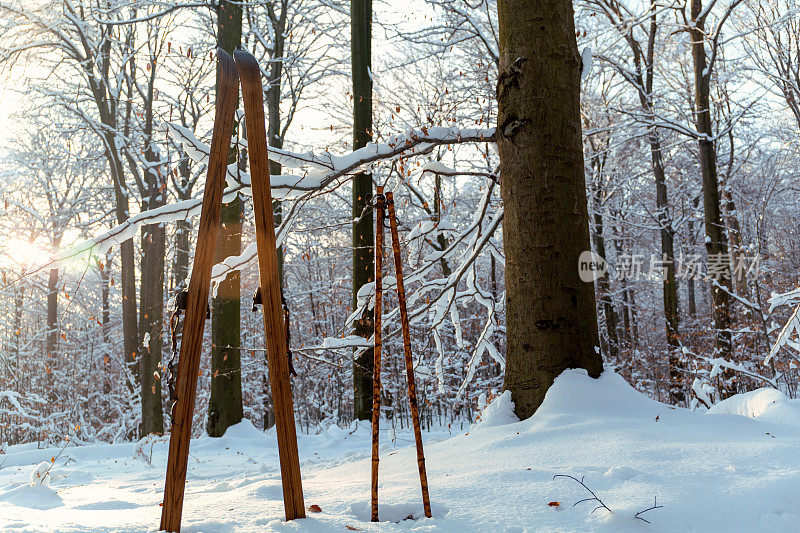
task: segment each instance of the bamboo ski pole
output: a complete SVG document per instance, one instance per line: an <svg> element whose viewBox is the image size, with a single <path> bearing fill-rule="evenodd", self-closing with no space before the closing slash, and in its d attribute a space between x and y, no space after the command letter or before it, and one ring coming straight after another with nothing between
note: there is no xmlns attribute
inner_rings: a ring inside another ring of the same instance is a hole
<svg viewBox="0 0 800 533"><path fill-rule="evenodd" d="M186 310L177 376L177 399L174 406L160 530L179 533L180 528L193 414L210 286L211 273L220 217L221 203L238 92L238 76L233 60L223 49L217 48L218 86L215 117L208 168L198 232L198 241L187 295Z"/></svg>
<svg viewBox="0 0 800 533"><path fill-rule="evenodd" d="M250 53L238 48L233 55L240 75L247 133L259 270L263 305L269 376L274 406L286 520L305 518L305 513L295 424L287 355L286 332L281 301L281 290L279 277L269 171L268 148L265 127L263 92L260 69L256 60Z"/></svg>
<svg viewBox="0 0 800 533"><path fill-rule="evenodd" d="M384 238L383 230L386 204L382 186L378 186L375 201L375 208L377 212L375 252L375 297L374 320L374 346L372 427L372 465L371 516L373 522L379 521L378 514L378 479L379 457L379 428L381 401L381 352L382 346L381 341L382 299L382 273Z"/></svg>
<svg viewBox="0 0 800 533"><path fill-rule="evenodd" d="M409 401L416 443L417 457L425 517L431 517L431 510L423 447L416 392L410 336L409 323L403 279L399 240L394 202L392 192L386 192L386 199L389 217L396 276L397 290L401 321L409 396Z"/></svg>

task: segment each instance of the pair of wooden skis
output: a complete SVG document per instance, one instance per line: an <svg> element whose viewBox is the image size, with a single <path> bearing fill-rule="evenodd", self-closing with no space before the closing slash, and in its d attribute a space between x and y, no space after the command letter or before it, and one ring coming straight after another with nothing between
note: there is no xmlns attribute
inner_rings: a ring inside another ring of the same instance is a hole
<svg viewBox="0 0 800 533"><path fill-rule="evenodd" d="M260 70L254 56L242 50L236 50L232 59L223 49L218 49L218 82L215 118L195 256L186 301L186 310L177 376L177 398L174 408L160 530L172 532L180 531L191 430L215 246L220 218L221 203L238 95L240 77L245 113L249 153L260 280L262 292L269 375L273 397L286 519L304 518L305 514L287 356L286 333L282 311L269 173L268 150L265 127L262 83Z"/></svg>
<svg viewBox="0 0 800 533"><path fill-rule="evenodd" d="M409 401L415 438L424 512L426 517L431 517L431 510L419 416L410 339L409 322L404 288L398 231L392 191L383 195L383 187L378 186L374 206L377 212L375 252L375 292L374 327L374 362L373 387L372 433L371 521L378 522L378 478L379 456L379 429L381 398L381 386L380 377L381 373L382 325L382 273L384 240L383 229L387 211L389 219L396 276L398 303L400 311Z"/></svg>

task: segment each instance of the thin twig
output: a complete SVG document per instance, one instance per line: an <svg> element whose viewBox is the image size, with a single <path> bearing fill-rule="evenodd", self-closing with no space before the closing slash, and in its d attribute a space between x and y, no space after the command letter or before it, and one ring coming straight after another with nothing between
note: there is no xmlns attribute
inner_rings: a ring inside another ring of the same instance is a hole
<svg viewBox="0 0 800 533"><path fill-rule="evenodd" d="M573 507L583 502L590 501L595 501L600 504L594 509L593 508L592 514L599 509L603 508L607 510L608 512L613 514L613 512L584 482L585 476L583 476L580 480L573 476L569 475L561 474L553 476L553 480L559 477L563 477L571 479L575 481L585 488L593 497L582 499L574 503Z"/></svg>
<svg viewBox="0 0 800 533"><path fill-rule="evenodd" d="M637 519L641 520L648 524L652 523L651 522L641 517L640 515L651 510L663 508L663 506L657 505L657 501L655 495L654 498L654 505L648 508L638 512L634 515L634 518Z"/></svg>

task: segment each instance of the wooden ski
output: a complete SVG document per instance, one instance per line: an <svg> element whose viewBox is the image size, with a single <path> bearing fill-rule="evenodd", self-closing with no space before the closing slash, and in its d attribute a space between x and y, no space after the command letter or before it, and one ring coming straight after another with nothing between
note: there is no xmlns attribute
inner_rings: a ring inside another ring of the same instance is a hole
<svg viewBox="0 0 800 533"><path fill-rule="evenodd" d="M392 192L387 192L386 197L390 226L395 267L398 298L398 303L400 311L409 397L409 401L416 444L418 466L420 478L425 517L431 517L431 510L425 462L419 417L410 338L409 323L403 280L401 256L394 201Z"/></svg>
<svg viewBox="0 0 800 533"><path fill-rule="evenodd" d="M193 415L210 286L213 258L220 217L221 204L238 93L238 74L232 59L223 49L217 48L217 78L218 82L215 119L196 248L186 302L186 308L177 375L177 399L174 406L160 530L179 533L180 529Z"/></svg>
<svg viewBox="0 0 800 533"><path fill-rule="evenodd" d="M375 296L374 319L374 354L373 387L372 428L372 455L371 521L375 522L379 521L378 514L378 478L379 456L379 429L381 398L381 359L382 337L381 329L382 325L382 273L384 238L383 230L386 204L382 186L378 186L375 198L375 208L377 213L376 226L375 259Z"/></svg>
<svg viewBox="0 0 800 533"><path fill-rule="evenodd" d="M241 80L247 134L256 237L267 349L268 368L274 407L286 520L305 517L298 451L287 355L286 334L281 303L281 290L279 278L269 170L268 148L266 135L261 71L255 58L247 52L238 48L233 54Z"/></svg>

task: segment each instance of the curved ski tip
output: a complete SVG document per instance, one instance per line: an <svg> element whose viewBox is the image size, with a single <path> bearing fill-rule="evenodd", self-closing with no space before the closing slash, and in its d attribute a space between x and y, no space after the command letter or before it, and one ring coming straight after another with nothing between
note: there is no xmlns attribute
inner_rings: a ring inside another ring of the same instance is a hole
<svg viewBox="0 0 800 533"><path fill-rule="evenodd" d="M222 74L221 81L227 79L235 80L238 84L238 72L233 59L223 48L217 47L216 52L217 50L218 67L220 70L220 74Z"/></svg>
<svg viewBox="0 0 800 533"><path fill-rule="evenodd" d="M260 80L261 72L257 61L253 55L247 51L241 48L237 48L234 52L233 57L241 77L247 81L251 81Z"/></svg>

